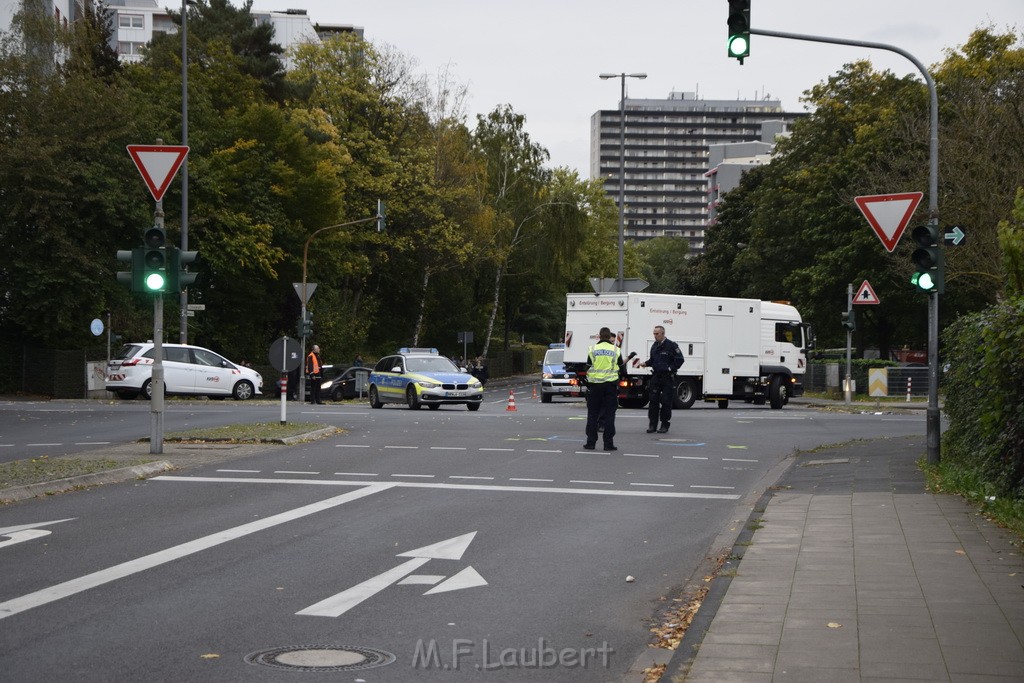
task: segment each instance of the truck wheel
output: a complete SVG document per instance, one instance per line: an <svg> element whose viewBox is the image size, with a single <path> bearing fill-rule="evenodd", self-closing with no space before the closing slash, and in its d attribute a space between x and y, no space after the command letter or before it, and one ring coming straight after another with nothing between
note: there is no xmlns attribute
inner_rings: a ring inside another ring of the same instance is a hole
<svg viewBox="0 0 1024 683"><path fill-rule="evenodd" d="M378 390L376 386L371 386L369 392L369 400L371 408L376 409L382 408L383 403L379 400Z"/></svg>
<svg viewBox="0 0 1024 683"><path fill-rule="evenodd" d="M695 384L691 378L682 378L677 385L674 403L674 407L678 409L689 409L694 403L696 399L697 393Z"/></svg>
<svg viewBox="0 0 1024 683"><path fill-rule="evenodd" d="M717 400L717 405L719 409L727 409L729 405L729 400L727 399L719 399L721 400Z"/></svg>
<svg viewBox="0 0 1024 683"><path fill-rule="evenodd" d="M769 387L769 395L770 407L773 409L781 409L788 399L788 387L783 377L779 375L774 375L771 380Z"/></svg>

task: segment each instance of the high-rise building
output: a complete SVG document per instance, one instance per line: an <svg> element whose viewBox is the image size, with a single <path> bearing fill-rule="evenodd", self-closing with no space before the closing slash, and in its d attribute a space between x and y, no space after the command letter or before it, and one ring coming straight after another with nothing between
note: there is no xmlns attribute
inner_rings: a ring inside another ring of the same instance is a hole
<svg viewBox="0 0 1024 683"><path fill-rule="evenodd" d="M689 241L691 254L701 253L709 215L709 151L712 145L762 141L762 123L773 121L784 129L801 114L784 112L779 100L704 100L689 92L672 92L667 99L625 99L624 188L624 234L626 239L646 239L662 236L680 237ZM605 192L617 202L619 190L620 138L620 110L600 110L591 117L591 178L603 177Z"/></svg>

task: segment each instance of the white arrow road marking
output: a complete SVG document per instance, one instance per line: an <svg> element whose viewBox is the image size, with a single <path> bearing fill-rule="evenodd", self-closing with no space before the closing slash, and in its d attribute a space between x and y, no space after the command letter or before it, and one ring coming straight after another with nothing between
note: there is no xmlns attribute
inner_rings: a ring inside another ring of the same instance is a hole
<svg viewBox="0 0 1024 683"><path fill-rule="evenodd" d="M53 532L42 529L26 529L28 530L17 531L6 534L8 540L4 541L0 541L0 548L12 545L37 538L49 535Z"/></svg>
<svg viewBox="0 0 1024 683"><path fill-rule="evenodd" d="M447 580L424 593L424 595L428 595L457 590L474 587L488 585L488 583L473 567L469 566Z"/></svg>
<svg viewBox="0 0 1024 683"><path fill-rule="evenodd" d="M406 562L339 593L297 612L296 615L337 617L391 585L396 583L432 559L459 560L477 533L476 531L400 554L396 556L413 558ZM434 589L445 585L448 581Z"/></svg>
<svg viewBox="0 0 1024 683"><path fill-rule="evenodd" d="M14 532L30 529L35 529L39 527L62 523L68 521L72 521L77 518L68 518L53 521L25 524L0 528L0 536L9 535Z"/></svg>
<svg viewBox="0 0 1024 683"><path fill-rule="evenodd" d="M335 507L391 488L393 484L388 483L367 485L364 481L360 489L216 533L185 543L29 594L0 603L0 619L49 603L134 574L271 527Z"/></svg>
<svg viewBox="0 0 1024 683"><path fill-rule="evenodd" d="M411 575L399 581L397 585L434 585L446 578L444 575Z"/></svg>

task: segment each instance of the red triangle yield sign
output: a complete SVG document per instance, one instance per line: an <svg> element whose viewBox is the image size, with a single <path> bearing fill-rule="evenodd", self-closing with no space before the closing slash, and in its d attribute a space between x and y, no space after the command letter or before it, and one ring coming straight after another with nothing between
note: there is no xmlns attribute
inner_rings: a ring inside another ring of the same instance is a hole
<svg viewBox="0 0 1024 683"><path fill-rule="evenodd" d="M854 304L879 304L880 301L868 281L865 279L851 302Z"/></svg>
<svg viewBox="0 0 1024 683"><path fill-rule="evenodd" d="M892 252L910 221L923 196L921 192L904 193L855 197L856 204L888 251Z"/></svg>
<svg viewBox="0 0 1024 683"><path fill-rule="evenodd" d="M154 199L159 202L162 198L175 174L188 154L189 146L141 145L128 145L127 150L147 185Z"/></svg>

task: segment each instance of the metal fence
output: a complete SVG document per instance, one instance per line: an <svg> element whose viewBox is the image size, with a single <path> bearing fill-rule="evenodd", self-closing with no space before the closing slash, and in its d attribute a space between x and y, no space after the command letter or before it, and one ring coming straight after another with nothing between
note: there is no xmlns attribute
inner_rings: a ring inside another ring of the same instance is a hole
<svg viewBox="0 0 1024 683"><path fill-rule="evenodd" d="M922 397L928 396L928 367L887 367L888 396L905 396L908 392L911 396ZM818 393L841 392L846 370L845 363L810 363L804 378L805 391ZM850 377L855 381L855 393L868 395L868 368L853 364Z"/></svg>
<svg viewBox="0 0 1024 683"><path fill-rule="evenodd" d="M87 396L88 383L87 368L90 361L106 363L106 346L74 350L57 350L25 345L8 344L0 348L0 392L46 396L54 398L83 398Z"/></svg>

